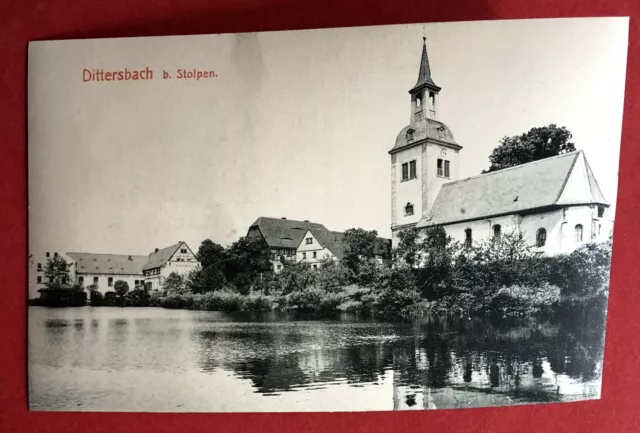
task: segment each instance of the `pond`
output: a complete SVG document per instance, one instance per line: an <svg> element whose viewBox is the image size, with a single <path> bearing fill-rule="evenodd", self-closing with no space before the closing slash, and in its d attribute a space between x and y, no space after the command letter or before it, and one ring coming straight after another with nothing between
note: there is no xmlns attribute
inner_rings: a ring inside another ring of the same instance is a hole
<svg viewBox="0 0 640 433"><path fill-rule="evenodd" d="M87 307L50 309L43 307L29 307L29 401L33 410L207 412L407 410L474 407L596 399L600 396L605 314L576 314L552 320L520 319L491 320L474 318L435 319L401 323L380 322L344 315L327 321L280 313L240 314L148 308Z"/></svg>

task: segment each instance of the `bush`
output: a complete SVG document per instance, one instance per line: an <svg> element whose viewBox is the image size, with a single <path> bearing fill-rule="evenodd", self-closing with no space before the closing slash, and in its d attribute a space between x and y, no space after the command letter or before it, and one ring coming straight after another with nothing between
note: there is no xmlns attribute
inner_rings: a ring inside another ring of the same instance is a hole
<svg viewBox="0 0 640 433"><path fill-rule="evenodd" d="M150 296L149 291L141 286L138 286L130 292L125 295L126 299L126 306L133 306L137 307L148 306L150 305Z"/></svg>
<svg viewBox="0 0 640 433"><path fill-rule="evenodd" d="M490 311L507 315L525 315L534 314L542 312L548 312L559 303L561 288L546 283L540 286L529 287L516 285L499 289L491 301Z"/></svg>

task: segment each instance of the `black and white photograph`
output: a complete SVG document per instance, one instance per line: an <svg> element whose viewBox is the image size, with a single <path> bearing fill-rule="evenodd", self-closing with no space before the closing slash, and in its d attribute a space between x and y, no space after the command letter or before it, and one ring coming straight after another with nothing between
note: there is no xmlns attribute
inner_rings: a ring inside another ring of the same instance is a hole
<svg viewBox="0 0 640 433"><path fill-rule="evenodd" d="M231 34L47 41L30 42L28 61L28 184L29 226L28 287L28 387L31 411L184 412L311 412L423 410L577 402L602 398L607 309L617 193L628 38L628 18L575 18L418 24Z"/></svg>

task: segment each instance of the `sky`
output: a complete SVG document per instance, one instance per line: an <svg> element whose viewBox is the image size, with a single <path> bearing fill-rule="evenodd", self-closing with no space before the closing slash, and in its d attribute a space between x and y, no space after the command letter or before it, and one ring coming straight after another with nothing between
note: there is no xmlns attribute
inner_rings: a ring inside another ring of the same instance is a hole
<svg viewBox="0 0 640 433"><path fill-rule="evenodd" d="M250 224L261 216L315 221L337 232L354 227L377 230L381 236L391 237L390 149L411 115L409 89L416 83L423 40L426 36L433 81L440 87L437 118L449 126L462 149L460 157L460 177L475 176L489 166L488 157L501 138L553 123L569 128L577 148L583 150L605 196L615 210L628 34L627 18L602 18L469 22L219 35L39 42L30 44L28 76L28 136L30 253L49 251L142 254L185 240L195 251L206 237L225 246L245 235ZM140 69L147 66L154 70L154 80L130 82L82 82L82 69ZM161 79L163 69L175 74L177 68L215 70L218 77L198 81Z"/></svg>

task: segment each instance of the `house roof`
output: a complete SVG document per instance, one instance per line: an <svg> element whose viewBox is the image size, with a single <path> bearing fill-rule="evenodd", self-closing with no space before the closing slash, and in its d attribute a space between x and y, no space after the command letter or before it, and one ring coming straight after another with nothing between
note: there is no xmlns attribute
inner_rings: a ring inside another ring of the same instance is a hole
<svg viewBox="0 0 640 433"><path fill-rule="evenodd" d="M160 249L154 252L150 253L144 266L142 270L147 270L157 268L163 265L168 262L171 258L178 250L184 243L179 241L178 243L162 249Z"/></svg>
<svg viewBox="0 0 640 433"><path fill-rule="evenodd" d="M523 212L556 205L585 204L599 204L608 206L582 151L577 151L489 173L445 184L441 188L429 214L418 221L417 228L485 218L498 215Z"/></svg>
<svg viewBox="0 0 640 433"><path fill-rule="evenodd" d="M278 218L260 217L250 226L249 231L253 228L258 228L270 248L281 248L296 249L308 230L322 230L327 231L326 227L321 224L305 221L301 221Z"/></svg>
<svg viewBox="0 0 640 433"><path fill-rule="evenodd" d="M437 90L441 90L432 80L426 45L426 38L423 38L423 47L421 56L419 74L418 79L416 83L410 92L414 91L425 86L431 87Z"/></svg>
<svg viewBox="0 0 640 433"><path fill-rule="evenodd" d="M325 230L309 230L313 235L323 247L329 249L338 259L342 259L344 255L344 233Z"/></svg>
<svg viewBox="0 0 640 433"><path fill-rule="evenodd" d="M453 135L449 127L443 123L429 118L425 118L416 121L412 124L408 125L402 129L398 135L394 146L389 153L394 153L404 148L411 147L424 140L429 139L448 144L456 148L463 148L455 140ZM413 131L410 138L409 130Z"/></svg>
<svg viewBox="0 0 640 433"><path fill-rule="evenodd" d="M68 252L67 255L76 262L76 274L115 274L138 275L142 274L143 268L149 257L142 255L99 254L91 253Z"/></svg>

